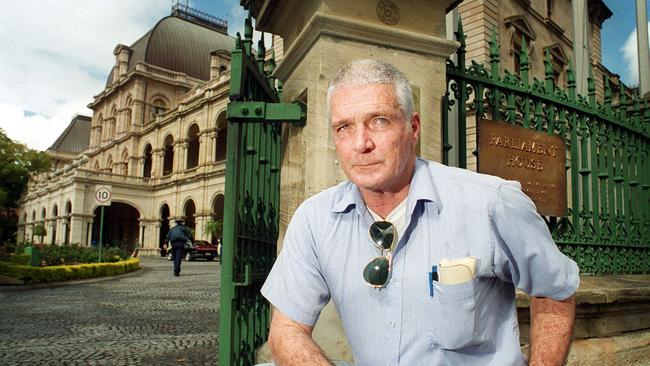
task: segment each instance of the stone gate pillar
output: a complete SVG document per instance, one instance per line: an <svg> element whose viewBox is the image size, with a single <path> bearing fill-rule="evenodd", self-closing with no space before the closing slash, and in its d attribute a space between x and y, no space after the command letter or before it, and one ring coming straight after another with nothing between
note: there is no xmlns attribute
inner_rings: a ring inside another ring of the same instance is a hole
<svg viewBox="0 0 650 366"><path fill-rule="evenodd" d="M372 0L345 1L341 0L287 0L279 7L269 0L251 0L250 5L256 18L257 29L282 36L284 43L284 55L274 74L284 85L283 102L299 99L308 104L308 115L305 127L286 126L286 147L283 158L280 218L281 222L279 248L287 225L297 206L307 198L346 179L339 167L329 125L326 99L328 83L343 66L354 60L366 58L379 59L393 64L403 72L411 82L415 99L415 108L421 115L421 132L418 155L440 162L442 156L441 129L441 101L446 89L445 61L457 46L457 42L446 39L445 13L460 1L448 0L414 0L410 1ZM331 359L352 360L349 348L343 346L346 342L334 307L330 304L324 309L313 336Z"/></svg>

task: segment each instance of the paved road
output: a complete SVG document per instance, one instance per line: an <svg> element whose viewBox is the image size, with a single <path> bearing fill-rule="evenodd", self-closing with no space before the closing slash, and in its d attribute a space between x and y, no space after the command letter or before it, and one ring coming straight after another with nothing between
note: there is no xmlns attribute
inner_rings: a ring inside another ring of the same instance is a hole
<svg viewBox="0 0 650 366"><path fill-rule="evenodd" d="M143 258L141 263L143 270L115 278L90 280L69 284L38 288L0 287L0 365L218 365L219 263L206 261L183 262L181 277L172 277L172 263L160 258Z"/></svg>

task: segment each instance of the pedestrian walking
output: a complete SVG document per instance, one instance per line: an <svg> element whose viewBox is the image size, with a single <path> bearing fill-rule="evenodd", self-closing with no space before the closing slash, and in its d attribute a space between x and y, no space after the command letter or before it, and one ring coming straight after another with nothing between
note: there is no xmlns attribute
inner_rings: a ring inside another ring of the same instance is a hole
<svg viewBox="0 0 650 366"><path fill-rule="evenodd" d="M194 244L194 239L190 229L185 226L183 220L179 219L175 220L176 224L168 233L166 241L171 247L173 257L174 267L173 272L175 276L179 276L181 269L181 263L184 253L186 245L190 246Z"/></svg>

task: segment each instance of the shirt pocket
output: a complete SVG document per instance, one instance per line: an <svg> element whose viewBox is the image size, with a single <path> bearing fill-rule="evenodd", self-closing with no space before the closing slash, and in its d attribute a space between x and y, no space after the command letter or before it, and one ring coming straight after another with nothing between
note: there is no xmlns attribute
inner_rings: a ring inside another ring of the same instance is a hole
<svg viewBox="0 0 650 366"><path fill-rule="evenodd" d="M431 306L434 313L432 317L434 320L431 325L431 334L434 342L444 349L454 350L483 343L486 339L489 332L487 328L488 323L481 319L480 312L477 308L480 304L481 287L479 278L475 277L470 280L460 284L448 285L433 282L434 292Z"/></svg>

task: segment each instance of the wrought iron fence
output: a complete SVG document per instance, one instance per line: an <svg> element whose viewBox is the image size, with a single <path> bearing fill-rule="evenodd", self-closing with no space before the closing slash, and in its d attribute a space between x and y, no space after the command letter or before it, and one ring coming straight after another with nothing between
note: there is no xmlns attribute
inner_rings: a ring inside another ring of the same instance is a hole
<svg viewBox="0 0 650 366"><path fill-rule="evenodd" d="M642 102L637 94L631 101L621 92L617 106L612 103L612 91L606 79L603 104L596 101L595 83L590 69L587 97L577 94L575 74L571 64L568 69L566 91L555 85L550 55L545 53L545 80L529 79L530 64L524 38L519 52L520 73L500 72L499 45L494 32L490 44L490 56L489 67L472 61L468 66L465 61L466 45L461 22L455 36L460 43L455 62L451 59L447 60L447 92L443 102L443 162L448 165L454 153L460 167L467 168L467 120L473 118L486 118L562 136L566 145L567 192L569 209L565 217L545 217L554 239L561 250L577 262L583 273L612 274L650 273L650 112L647 99ZM450 117L452 112L457 116L458 143L454 148L450 139Z"/></svg>

